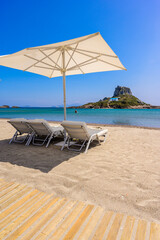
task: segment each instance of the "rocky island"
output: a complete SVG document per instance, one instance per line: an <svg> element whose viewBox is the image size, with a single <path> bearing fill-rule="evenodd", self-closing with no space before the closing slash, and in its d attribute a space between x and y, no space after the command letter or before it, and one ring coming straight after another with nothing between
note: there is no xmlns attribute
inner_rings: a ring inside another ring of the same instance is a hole
<svg viewBox="0 0 160 240"><path fill-rule="evenodd" d="M1 108L9 108L9 105L3 105L1 106L0 107Z"/></svg>
<svg viewBox="0 0 160 240"><path fill-rule="evenodd" d="M127 87L117 86L115 89L113 96L114 97L106 97L101 100L100 100L97 102L92 102L76 107L68 107L71 108L91 108L98 109L102 108L115 109L157 109L155 108L160 109L160 106L153 106L142 101L133 95L132 94L131 89Z"/></svg>
<svg viewBox="0 0 160 240"><path fill-rule="evenodd" d="M0 106L0 108L9 108L11 107L8 105L4 105ZM11 108L19 108L21 107L16 106L12 106Z"/></svg>

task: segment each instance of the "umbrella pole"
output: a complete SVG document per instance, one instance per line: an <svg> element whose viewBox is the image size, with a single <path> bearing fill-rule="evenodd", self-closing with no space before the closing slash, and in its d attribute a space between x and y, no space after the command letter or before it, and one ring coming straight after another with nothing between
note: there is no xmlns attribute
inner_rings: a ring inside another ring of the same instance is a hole
<svg viewBox="0 0 160 240"><path fill-rule="evenodd" d="M64 120L66 120L66 78L65 71L66 73L65 66L65 50L62 51L63 65L63 89L64 103Z"/></svg>
<svg viewBox="0 0 160 240"><path fill-rule="evenodd" d="M66 120L66 81L65 72L63 72L63 88L64 102L64 120Z"/></svg>

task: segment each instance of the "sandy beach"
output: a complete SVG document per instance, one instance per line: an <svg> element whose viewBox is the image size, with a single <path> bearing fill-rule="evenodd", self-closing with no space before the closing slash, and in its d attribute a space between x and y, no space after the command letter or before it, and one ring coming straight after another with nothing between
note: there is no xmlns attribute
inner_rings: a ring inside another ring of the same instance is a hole
<svg viewBox="0 0 160 240"><path fill-rule="evenodd" d="M149 220L160 221L160 146L160 130L156 129L148 129L132 127L126 128L127 127L109 126L107 127L109 131L106 143L100 146L93 143L90 148L87 154L74 152L66 150L60 151L59 147L54 146L54 141L50 144L49 148L34 146L27 147L23 144L8 144L9 140L13 135L15 131L13 127L8 124L6 120L0 119L0 178L24 184L48 193L53 193L57 196L80 200L99 205L106 209L131 215ZM103 128L105 127L96 125L95 128Z"/></svg>

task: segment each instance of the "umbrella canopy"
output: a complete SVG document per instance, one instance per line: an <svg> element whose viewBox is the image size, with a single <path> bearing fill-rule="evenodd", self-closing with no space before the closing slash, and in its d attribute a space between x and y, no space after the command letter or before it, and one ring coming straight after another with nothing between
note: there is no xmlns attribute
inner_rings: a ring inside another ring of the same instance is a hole
<svg viewBox="0 0 160 240"><path fill-rule="evenodd" d="M0 56L0 65L21 70L30 72L38 74L52 78L60 76L63 76L64 102L64 119L66 119L66 86L65 76L68 75L83 74L87 73L107 71L118 70L126 70L120 61L118 57L112 50L106 42L99 33L93 34L70 40L53 44L45 45L37 47L27 48L18 52L8 55Z"/></svg>

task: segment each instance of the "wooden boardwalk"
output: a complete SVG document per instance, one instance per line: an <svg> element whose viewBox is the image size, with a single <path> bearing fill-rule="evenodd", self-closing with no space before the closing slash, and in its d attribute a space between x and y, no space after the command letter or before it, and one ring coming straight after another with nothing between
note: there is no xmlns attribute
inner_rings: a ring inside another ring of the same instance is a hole
<svg viewBox="0 0 160 240"><path fill-rule="evenodd" d="M103 210L101 207L87 204L80 201L71 200L64 198L60 198L50 195L20 184L12 182L8 182L0 178L0 239L9 239L11 240L18 239L22 240L27 239L29 240L34 239L38 240L45 239L77 239L81 240L88 239L95 239L99 240L103 239L114 240L116 239L125 240L133 239L138 240L160 240L160 225L153 222L149 222L119 213L112 212Z"/></svg>

